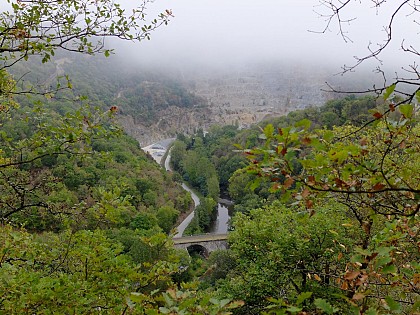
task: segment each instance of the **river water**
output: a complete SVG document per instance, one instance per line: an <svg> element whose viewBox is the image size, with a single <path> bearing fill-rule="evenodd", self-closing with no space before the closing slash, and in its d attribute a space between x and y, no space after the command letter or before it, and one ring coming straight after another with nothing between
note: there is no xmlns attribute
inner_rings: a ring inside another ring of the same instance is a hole
<svg viewBox="0 0 420 315"><path fill-rule="evenodd" d="M218 206L218 210L217 219L215 220L210 228L210 233L213 234L226 234L228 231L230 216L228 205L229 204L220 203L219 201Z"/></svg>

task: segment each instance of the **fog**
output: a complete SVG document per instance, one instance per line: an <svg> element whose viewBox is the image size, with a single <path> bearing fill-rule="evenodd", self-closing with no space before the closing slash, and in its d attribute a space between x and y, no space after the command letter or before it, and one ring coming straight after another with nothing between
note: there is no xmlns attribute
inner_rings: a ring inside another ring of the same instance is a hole
<svg viewBox="0 0 420 315"><path fill-rule="evenodd" d="M259 63L281 63L319 66L328 68L332 72L337 73L344 64L351 65L355 62L354 56L362 57L369 53L368 46L375 48L386 39L386 34L383 30L398 3L391 2L378 9L372 7L372 1L355 1L343 12L342 19L356 19L350 23L343 23L346 40L340 35L337 22L333 21L326 32L322 32L326 25L326 18L321 15L331 13L316 0L175 0L156 0L148 9L148 18L167 9L172 10L174 16L168 25L153 32L151 40L138 43L116 43L116 53L126 60L144 64L187 69L200 67L223 68ZM398 69L405 64L399 64L400 59L407 62L401 55L400 45L403 38L409 39L416 35L413 19L408 10L399 14L397 23L394 27L393 42L381 57L385 64ZM366 62L365 69L372 69L381 64L377 59Z"/></svg>

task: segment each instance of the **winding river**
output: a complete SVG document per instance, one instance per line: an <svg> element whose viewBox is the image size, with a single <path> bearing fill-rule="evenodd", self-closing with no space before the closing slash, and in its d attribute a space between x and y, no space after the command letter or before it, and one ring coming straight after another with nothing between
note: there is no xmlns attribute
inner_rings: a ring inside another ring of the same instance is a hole
<svg viewBox="0 0 420 315"><path fill-rule="evenodd" d="M218 208L218 212L216 221L212 225L210 231L211 234L226 234L228 230L228 225L230 218L229 211L228 207L229 201L225 202L219 199ZM192 211L181 223L177 228L177 232L174 237L177 238L182 237L185 230L191 221L194 217L195 211ZM182 188L189 192L194 202L195 208L200 204L200 200L198 196L184 183L182 183ZM170 149L164 162L164 166L167 171L172 171L171 166L170 168L171 149Z"/></svg>

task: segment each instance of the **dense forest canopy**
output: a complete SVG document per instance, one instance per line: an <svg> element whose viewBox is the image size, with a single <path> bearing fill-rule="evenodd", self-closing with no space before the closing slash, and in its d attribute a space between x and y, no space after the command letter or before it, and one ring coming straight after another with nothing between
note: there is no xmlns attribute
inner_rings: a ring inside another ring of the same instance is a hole
<svg viewBox="0 0 420 315"><path fill-rule="evenodd" d="M234 214L229 241L230 249L224 253L215 253L210 259L208 270L203 276L203 285L215 289L221 297L228 297L246 301L239 313L258 314L268 307L273 313L288 314L318 309L328 313L352 314L356 313L377 314L399 312L410 314L418 312L418 240L419 186L418 168L420 156L418 118L414 105L401 103L397 109L393 103L402 99L396 96L389 102L390 94L382 96L348 97L327 102L324 106L292 112L286 116L272 119L249 130L238 130L236 126L214 127L205 133L201 131L191 137L179 136L173 148L172 164L183 178L204 194L208 194L208 177L215 176L219 179L219 190L235 201ZM196 225L205 227L206 217L198 216ZM245 167L245 158L251 162ZM193 234L197 227L190 230Z"/></svg>
<svg viewBox="0 0 420 315"><path fill-rule="evenodd" d="M300 314L317 312L347 314L417 313L419 309L419 250L418 246L419 226L419 175L420 152L418 116L414 104L401 104L398 108L385 97L378 98L372 96L358 98L351 96L341 100L330 101L324 106L291 113L250 130L237 130L234 126L217 128L190 138L180 137L174 148L174 165L189 182L205 192L205 173L199 172L203 180L196 181L194 169L215 169L219 179L224 178L227 165L235 165L229 171L227 188L220 179L220 188L235 201L234 214L229 239L230 249L224 253L215 253L210 259L208 270L203 276L204 285L215 289L220 296L243 300L246 304L237 311L242 314ZM203 157L198 163L190 161L188 169L182 163L199 154ZM245 168L243 158L247 158L250 162ZM238 161L238 151L244 152Z"/></svg>
<svg viewBox="0 0 420 315"><path fill-rule="evenodd" d="M196 291L193 286L183 287L180 283L183 276L182 266L189 265L189 256L175 250L168 236L179 214L189 210L192 202L191 197L166 172L141 150L137 141L125 135L115 123L117 105L108 103L110 94L105 88L87 99L82 85L89 89L87 82L73 82L73 78L61 73L60 64L47 63L61 50L88 54L103 53L107 56L110 52L104 45L103 39L110 37L141 40L148 37L159 26L167 23L171 13L167 11L148 23L145 18L146 1L133 11L125 11L117 2L104 0L95 2L71 1L8 1L11 11L2 11L0 18L0 144L0 248L0 312L9 314L94 313L148 314L165 312L165 306L193 313L213 312L217 314L235 305L214 299L207 306L210 296ZM17 75L28 66L35 68L29 75ZM166 93L177 99L177 94L174 88ZM97 96L104 92L105 99ZM40 56L42 63L35 60Z"/></svg>

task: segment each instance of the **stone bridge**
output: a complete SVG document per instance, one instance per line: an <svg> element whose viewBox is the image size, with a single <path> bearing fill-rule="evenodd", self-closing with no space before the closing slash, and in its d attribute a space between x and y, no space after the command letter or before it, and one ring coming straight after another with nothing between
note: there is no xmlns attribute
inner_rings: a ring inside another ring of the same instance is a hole
<svg viewBox="0 0 420 315"><path fill-rule="evenodd" d="M175 248L186 249L189 253L196 252L207 258L212 251L218 250L226 250L228 247L227 240L228 234L207 234L205 235L196 235L178 238L173 238Z"/></svg>

